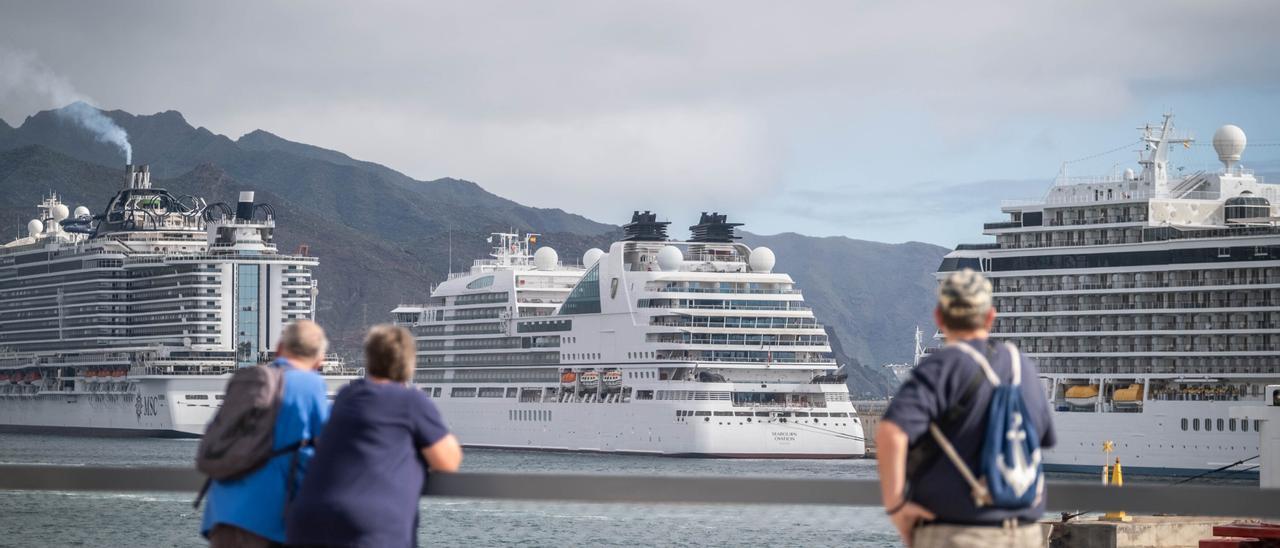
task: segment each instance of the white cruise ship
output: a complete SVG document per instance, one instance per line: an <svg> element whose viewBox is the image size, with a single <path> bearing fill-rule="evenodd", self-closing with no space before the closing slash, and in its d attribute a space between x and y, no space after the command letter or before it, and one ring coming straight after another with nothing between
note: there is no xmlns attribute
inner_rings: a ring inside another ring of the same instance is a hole
<svg viewBox="0 0 1280 548"><path fill-rule="evenodd" d="M846 458L864 455L863 429L835 366L826 335L789 275L772 272L775 257L770 249L736 244L733 225L722 215L704 213L689 242L671 241L653 213L635 213L622 241L585 253L581 266L563 266L552 247L535 248L537 235L494 234L492 259L477 260L469 272L454 274L436 287L426 305L402 305L393 311L396 322L415 332L420 359L414 382L434 398L466 446L709 457Z"/></svg>
<svg viewBox="0 0 1280 548"><path fill-rule="evenodd" d="M999 316L992 336L1015 343L1037 360L1054 408L1059 445L1045 454L1046 465L1053 469L1098 471L1103 463L1102 443L1111 439L1126 469L1142 472L1183 474L1226 467L1232 472L1256 472L1259 452L1258 421L1230 418L1230 406L1263 405L1264 385L1280 383L1280 214L1280 186L1265 183L1239 163L1247 139L1240 127L1222 126L1212 140L1223 167L1171 178L1168 163L1169 147L1191 145L1190 137L1175 135L1171 114L1161 124L1143 128L1139 173L1129 168L1112 177L1056 180L1043 199L1002 204L1007 220L986 224L984 233L996 237L993 244L960 245L942 261L938 276L966 266L984 272L992 280Z"/></svg>
<svg viewBox="0 0 1280 548"><path fill-rule="evenodd" d="M81 205L72 212L52 194L39 207L39 217L28 222L26 235L0 247L0 430L41 431L144 436L199 436L219 405L230 371L268 359L284 323L313 316L316 287L311 274L317 258L279 253L273 241L274 212L268 204L254 204L254 192L242 192L234 207L152 188L148 166L127 166L124 190L120 190L97 216ZM335 386L347 378L331 377Z"/></svg>

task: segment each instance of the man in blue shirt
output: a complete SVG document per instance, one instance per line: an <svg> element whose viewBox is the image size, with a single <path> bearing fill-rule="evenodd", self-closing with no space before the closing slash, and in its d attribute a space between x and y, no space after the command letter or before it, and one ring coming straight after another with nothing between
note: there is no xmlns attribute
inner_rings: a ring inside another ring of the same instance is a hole
<svg viewBox="0 0 1280 548"><path fill-rule="evenodd" d="M278 455L245 477L229 481L213 481L209 490L201 530L213 547L265 547L279 545L285 541L284 515L290 497L289 486L300 486L307 464L315 451L309 445L296 451L297 465L292 483L288 477L296 455L292 452ZM277 359L271 366L285 368L282 400L273 433L273 448L279 450L301 441L318 438L328 419L329 411L326 384L318 372L328 345L324 332L315 322L303 320L289 324L283 329L277 349Z"/></svg>
<svg viewBox="0 0 1280 548"><path fill-rule="evenodd" d="M1025 509L1004 509L976 505L971 488L950 459L943 455L922 466L911 479L906 477L907 450L929 436L929 424L938 423L957 405L965 404L969 412L951 424L938 424L969 470L978 470L994 385L982 381L972 393L969 387L982 368L962 347L946 347L920 361L891 402L877 430L876 439L883 504L907 546L918 548L938 546L983 548L1045 546L1045 541L1036 522L1045 509L1043 495ZM1002 383L1011 382L1014 362L1009 349L987 340L995 318L991 284L981 274L967 269L949 275L940 285L935 320L949 345L967 345L984 356ZM1026 414L1040 435L1040 447L1047 448L1056 443L1049 405L1034 361L1023 358L1021 362L1020 387Z"/></svg>

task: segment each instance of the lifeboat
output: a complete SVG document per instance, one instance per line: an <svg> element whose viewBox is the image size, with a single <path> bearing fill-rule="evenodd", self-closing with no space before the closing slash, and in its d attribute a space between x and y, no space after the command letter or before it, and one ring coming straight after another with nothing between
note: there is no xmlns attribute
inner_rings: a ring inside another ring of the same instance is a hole
<svg viewBox="0 0 1280 548"><path fill-rule="evenodd" d="M1143 387L1139 384L1131 384L1126 388L1116 389L1113 395L1113 403L1119 407L1135 407L1141 405L1143 397Z"/></svg>
<svg viewBox="0 0 1280 548"><path fill-rule="evenodd" d="M125 370L123 369L118 369L114 371L113 371L111 376L117 378L124 377L125 375Z"/></svg>
<svg viewBox="0 0 1280 548"><path fill-rule="evenodd" d="M0 374L0 382L6 382L10 379L8 374Z"/></svg>
<svg viewBox="0 0 1280 548"><path fill-rule="evenodd" d="M601 381L606 388L611 389L616 389L621 387L622 383L622 373L617 370L611 370L605 372L601 377Z"/></svg>
<svg viewBox="0 0 1280 548"><path fill-rule="evenodd" d="M579 378L579 383L582 388L587 389L593 389L597 387L599 383L599 374L594 371L586 371L581 374Z"/></svg>
<svg viewBox="0 0 1280 548"><path fill-rule="evenodd" d="M1065 393L1065 399L1069 404L1077 406L1091 406L1097 403L1097 398L1099 391L1098 385L1080 385L1068 387Z"/></svg>
<svg viewBox="0 0 1280 548"><path fill-rule="evenodd" d="M563 385L572 385L576 383L577 379L577 375L571 371L567 371L562 374L561 381Z"/></svg>

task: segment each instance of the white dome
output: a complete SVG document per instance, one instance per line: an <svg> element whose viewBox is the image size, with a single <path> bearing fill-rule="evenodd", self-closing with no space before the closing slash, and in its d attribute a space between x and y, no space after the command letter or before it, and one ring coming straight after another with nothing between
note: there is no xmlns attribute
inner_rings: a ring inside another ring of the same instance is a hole
<svg viewBox="0 0 1280 548"><path fill-rule="evenodd" d="M1131 168L1126 168L1124 172L1124 180L1129 181L1135 180L1135 171Z"/></svg>
<svg viewBox="0 0 1280 548"><path fill-rule="evenodd" d="M34 219L29 221L27 225L29 236L34 236L39 234L43 232L43 224L40 220Z"/></svg>
<svg viewBox="0 0 1280 548"><path fill-rule="evenodd" d="M78 206L74 211L74 217L78 218L90 215L90 211L87 207L83 206Z"/></svg>
<svg viewBox="0 0 1280 548"><path fill-rule="evenodd" d="M588 268L592 266L602 258L605 254L605 252L597 248L591 248L585 252L582 258L582 262L583 266Z"/></svg>
<svg viewBox="0 0 1280 548"><path fill-rule="evenodd" d="M662 248L657 255L657 260L659 267L662 271L674 271L678 270L684 260L682 252L677 247L668 245Z"/></svg>
<svg viewBox="0 0 1280 548"><path fill-rule="evenodd" d="M70 214L70 212L67 206L63 204L58 204L53 207L51 211L52 216L55 221L59 222L66 219Z"/></svg>
<svg viewBox="0 0 1280 548"><path fill-rule="evenodd" d="M557 252L552 247L543 247L534 252L534 261L535 267L539 270L547 271L555 269L559 261Z"/></svg>
<svg viewBox="0 0 1280 548"><path fill-rule="evenodd" d="M1247 143L1246 136L1242 129L1237 126L1229 124L1221 127L1213 135L1213 146L1219 157L1226 167L1231 168L1239 161Z"/></svg>
<svg viewBox="0 0 1280 548"><path fill-rule="evenodd" d="M761 246L752 250L749 257L749 266L753 272L761 272L766 273L771 272L774 267L777 259L771 249Z"/></svg>

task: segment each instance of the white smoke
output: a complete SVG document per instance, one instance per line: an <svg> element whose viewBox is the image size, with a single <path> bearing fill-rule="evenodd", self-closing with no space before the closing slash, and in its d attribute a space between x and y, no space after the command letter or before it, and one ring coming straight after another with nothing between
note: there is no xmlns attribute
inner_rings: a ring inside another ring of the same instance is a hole
<svg viewBox="0 0 1280 548"><path fill-rule="evenodd" d="M35 100L37 108L56 108L55 112L60 118L75 123L93 134L98 141L114 145L121 150L127 163L132 163L132 150L126 131L96 108L90 106L91 99L80 93L65 79L40 62L33 54L15 51L0 47L0 101L6 102L13 101L17 102Z"/></svg>

